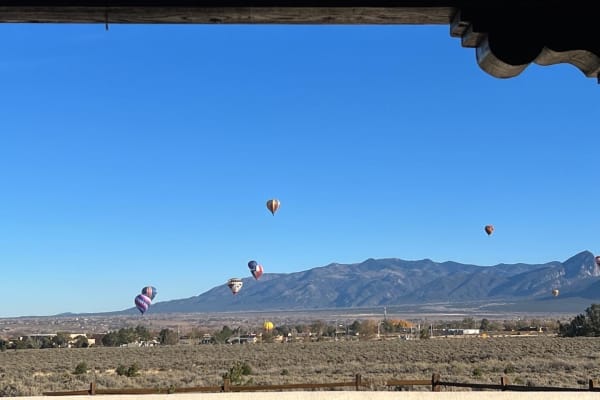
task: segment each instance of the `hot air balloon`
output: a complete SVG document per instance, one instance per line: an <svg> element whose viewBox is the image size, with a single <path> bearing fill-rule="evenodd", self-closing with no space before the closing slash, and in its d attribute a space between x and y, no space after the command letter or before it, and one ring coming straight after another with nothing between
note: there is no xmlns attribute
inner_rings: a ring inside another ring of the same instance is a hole
<svg viewBox="0 0 600 400"><path fill-rule="evenodd" d="M552 295L555 297L559 295L559 290L557 289L553 289L552 291Z"/></svg>
<svg viewBox="0 0 600 400"><path fill-rule="evenodd" d="M494 229L493 225L486 225L484 229L488 236L492 234L494 230Z"/></svg>
<svg viewBox="0 0 600 400"><path fill-rule="evenodd" d="M273 323L269 321L265 321L263 325L263 329L268 332L272 331L274 327L274 325Z"/></svg>
<svg viewBox="0 0 600 400"><path fill-rule="evenodd" d="M228 280L227 285L230 289L233 294L236 295L241 289L243 285L243 283L241 279L237 278L232 278Z"/></svg>
<svg viewBox="0 0 600 400"><path fill-rule="evenodd" d="M600 267L600 256L596 256L595 259L596 264Z"/></svg>
<svg viewBox="0 0 600 400"><path fill-rule="evenodd" d="M263 273L263 269L262 265L258 264L256 261L252 260L253 261L248 262L248 266L254 278L257 280L261 277Z"/></svg>
<svg viewBox="0 0 600 400"><path fill-rule="evenodd" d="M147 311L150 305L152 300L147 296L143 294L138 294L135 298L134 302L138 310L143 314Z"/></svg>
<svg viewBox="0 0 600 400"><path fill-rule="evenodd" d="M141 294L142 294L148 297L152 300L154 300L155 296L156 296L157 292L156 288L152 286L147 286L142 289Z"/></svg>
<svg viewBox="0 0 600 400"><path fill-rule="evenodd" d="M280 206L280 201L276 199L271 199L267 201L266 205L269 211L274 215L277 211Z"/></svg>

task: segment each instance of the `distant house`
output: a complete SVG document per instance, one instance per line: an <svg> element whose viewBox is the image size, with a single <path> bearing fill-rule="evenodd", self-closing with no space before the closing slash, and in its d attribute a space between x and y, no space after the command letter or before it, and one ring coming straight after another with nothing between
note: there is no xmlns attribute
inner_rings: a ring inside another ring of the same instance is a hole
<svg viewBox="0 0 600 400"><path fill-rule="evenodd" d="M229 338L226 342L232 344L244 344L248 343L252 344L257 343L258 339L256 334L247 334L249 335L234 336Z"/></svg>
<svg viewBox="0 0 600 400"><path fill-rule="evenodd" d="M444 329L443 331L444 335L479 335L481 330L479 329L467 329L457 328L459 329L454 328L450 328L448 329Z"/></svg>
<svg viewBox="0 0 600 400"><path fill-rule="evenodd" d="M202 338L201 339L200 343L203 344L210 344L214 343L214 338L209 334L204 334Z"/></svg>

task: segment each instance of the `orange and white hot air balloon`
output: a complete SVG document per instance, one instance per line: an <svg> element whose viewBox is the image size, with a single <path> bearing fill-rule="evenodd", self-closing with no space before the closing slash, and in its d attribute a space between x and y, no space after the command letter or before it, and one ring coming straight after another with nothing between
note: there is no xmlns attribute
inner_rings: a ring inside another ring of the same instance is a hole
<svg viewBox="0 0 600 400"><path fill-rule="evenodd" d="M280 201L277 199L271 199L267 201L266 205L268 209L273 215L276 213L280 206Z"/></svg>

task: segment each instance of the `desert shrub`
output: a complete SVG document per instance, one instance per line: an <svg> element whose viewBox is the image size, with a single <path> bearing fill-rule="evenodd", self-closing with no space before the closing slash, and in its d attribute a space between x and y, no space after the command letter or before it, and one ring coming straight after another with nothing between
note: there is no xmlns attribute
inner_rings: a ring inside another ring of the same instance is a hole
<svg viewBox="0 0 600 400"><path fill-rule="evenodd" d="M475 377L481 377L483 374L482 368L476 367L472 370L472 375Z"/></svg>
<svg viewBox="0 0 600 400"><path fill-rule="evenodd" d="M2 387L0 387L0 397L16 397L22 395L18 388L15 384L9 384Z"/></svg>
<svg viewBox="0 0 600 400"><path fill-rule="evenodd" d="M514 365L512 364L507 364L504 369L504 374L508 374L515 373L516 371L516 369Z"/></svg>
<svg viewBox="0 0 600 400"><path fill-rule="evenodd" d="M86 363L85 362L81 362L76 365L76 366L73 373L76 375L86 374L88 370L88 367Z"/></svg>
<svg viewBox="0 0 600 400"><path fill-rule="evenodd" d="M134 377L139 375L139 366L136 362L127 367L125 365L121 364L117 367L115 371L117 375L122 376L130 377Z"/></svg>
<svg viewBox="0 0 600 400"><path fill-rule="evenodd" d="M247 384L248 381L244 382L243 376L250 375L252 372L252 368L247 362L243 361L236 361L223 376L224 378L228 378L232 384L236 385Z"/></svg>

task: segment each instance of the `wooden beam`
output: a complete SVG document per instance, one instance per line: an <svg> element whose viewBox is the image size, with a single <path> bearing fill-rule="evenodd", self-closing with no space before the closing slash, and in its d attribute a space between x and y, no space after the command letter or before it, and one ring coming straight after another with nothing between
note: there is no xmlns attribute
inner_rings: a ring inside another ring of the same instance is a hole
<svg viewBox="0 0 600 400"><path fill-rule="evenodd" d="M9 7L0 5L0 22L15 23L93 23L170 24L435 24L448 24L455 11L452 7L425 8L421 7L251 7L50 7Z"/></svg>

